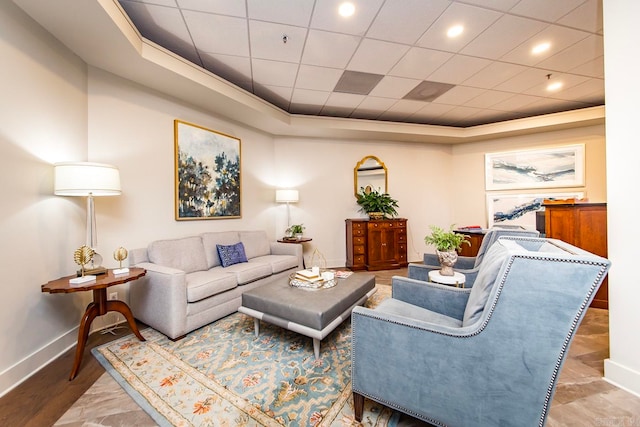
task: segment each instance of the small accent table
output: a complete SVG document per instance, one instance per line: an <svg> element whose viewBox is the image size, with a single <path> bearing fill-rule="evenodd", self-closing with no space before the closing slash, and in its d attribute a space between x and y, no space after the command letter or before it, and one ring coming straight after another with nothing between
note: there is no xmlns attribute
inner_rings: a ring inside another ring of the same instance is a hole
<svg viewBox="0 0 640 427"><path fill-rule="evenodd" d="M106 274L97 276L95 281L76 285L70 284L68 280L76 276L69 276L51 281L41 286L42 292L55 293L72 293L82 291L93 291L93 301L88 306L82 318L78 334L78 340L74 362L69 379L70 381L75 378L79 370L92 321L97 317L105 314L110 311L116 311L124 315L130 328L139 340L145 341L144 337L140 334L130 309L125 302L117 300L107 300L107 288L114 285L121 284L140 278L146 274L146 270L142 268L131 268L127 274L114 275L112 270L108 270Z"/></svg>
<svg viewBox="0 0 640 427"><path fill-rule="evenodd" d="M312 238L304 237L299 239L297 238L290 238L284 237L282 238L277 240L278 242L283 243L289 243L300 244L312 241ZM306 268L305 264L304 255L303 256L303 268Z"/></svg>
<svg viewBox="0 0 640 427"><path fill-rule="evenodd" d="M445 276L441 274L439 270L433 270L428 272L429 281L445 285L452 285L458 287L464 288L465 284L466 278L464 274L455 271L453 276Z"/></svg>

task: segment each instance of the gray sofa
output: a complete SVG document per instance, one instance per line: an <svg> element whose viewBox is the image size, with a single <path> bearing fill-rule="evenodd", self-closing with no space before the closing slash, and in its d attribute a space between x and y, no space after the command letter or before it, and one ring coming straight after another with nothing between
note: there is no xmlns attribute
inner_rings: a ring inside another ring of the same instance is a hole
<svg viewBox="0 0 640 427"><path fill-rule="evenodd" d="M146 269L147 274L130 285L129 304L135 318L173 339L180 339L189 332L212 322L236 311L241 304L242 293L275 279L287 277L290 273L303 268L302 245L270 242L264 231L232 231L228 232L209 232L194 236L176 239L154 241L145 248L129 250L129 265ZM216 245L230 246L240 242L243 246L247 261L223 267Z"/></svg>

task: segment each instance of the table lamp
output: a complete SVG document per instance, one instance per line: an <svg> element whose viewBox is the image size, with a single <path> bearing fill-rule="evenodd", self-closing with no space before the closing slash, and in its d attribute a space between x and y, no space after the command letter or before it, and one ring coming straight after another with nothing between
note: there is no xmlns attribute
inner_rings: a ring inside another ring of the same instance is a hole
<svg viewBox="0 0 640 427"><path fill-rule="evenodd" d="M290 206L289 208L290 203L297 203L299 199L299 195L298 190L288 189L284 189L280 190L276 190L276 203L287 203L287 227L290 227Z"/></svg>
<svg viewBox="0 0 640 427"><path fill-rule="evenodd" d="M54 194L61 196L87 196L87 204L86 246L93 249L97 246L97 234L94 203L93 197L104 196L115 196L121 194L119 171L116 167L105 164L85 162L66 162L54 164ZM102 274L107 271L100 264L103 258L96 253L91 263L84 272L88 274Z"/></svg>

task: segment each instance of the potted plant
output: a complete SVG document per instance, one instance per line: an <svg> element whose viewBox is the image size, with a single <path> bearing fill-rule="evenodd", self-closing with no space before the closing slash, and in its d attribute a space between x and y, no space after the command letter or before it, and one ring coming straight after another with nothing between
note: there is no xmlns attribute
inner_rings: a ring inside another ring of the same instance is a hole
<svg viewBox="0 0 640 427"><path fill-rule="evenodd" d="M305 229L305 227L301 224L294 224L289 227L286 231L287 232L289 236L296 237L298 240L302 239L303 233Z"/></svg>
<svg viewBox="0 0 640 427"><path fill-rule="evenodd" d="M424 238L425 244L435 246L436 251L441 267L440 273L444 276L453 276L454 272L453 267L457 261L458 257L457 250L461 249L463 243L471 245L466 235L454 232L453 224L448 231L436 226L430 226L432 232Z"/></svg>
<svg viewBox="0 0 640 427"><path fill-rule="evenodd" d="M398 206L398 202L387 193L382 193L376 190L361 187L360 191L357 198L357 203L360 207L360 211L368 214L371 219L382 219L386 217L393 217L398 215L396 209Z"/></svg>

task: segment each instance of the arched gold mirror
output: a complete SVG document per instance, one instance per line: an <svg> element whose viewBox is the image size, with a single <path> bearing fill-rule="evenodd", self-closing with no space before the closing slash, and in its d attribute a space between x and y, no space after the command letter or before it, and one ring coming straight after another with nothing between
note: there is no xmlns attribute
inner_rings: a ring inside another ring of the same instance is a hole
<svg viewBox="0 0 640 427"><path fill-rule="evenodd" d="M385 165L378 157L370 155L365 157L358 163L354 169L354 194L356 198L360 188L365 188L369 186L372 190L377 190L384 193L387 193L387 169Z"/></svg>

